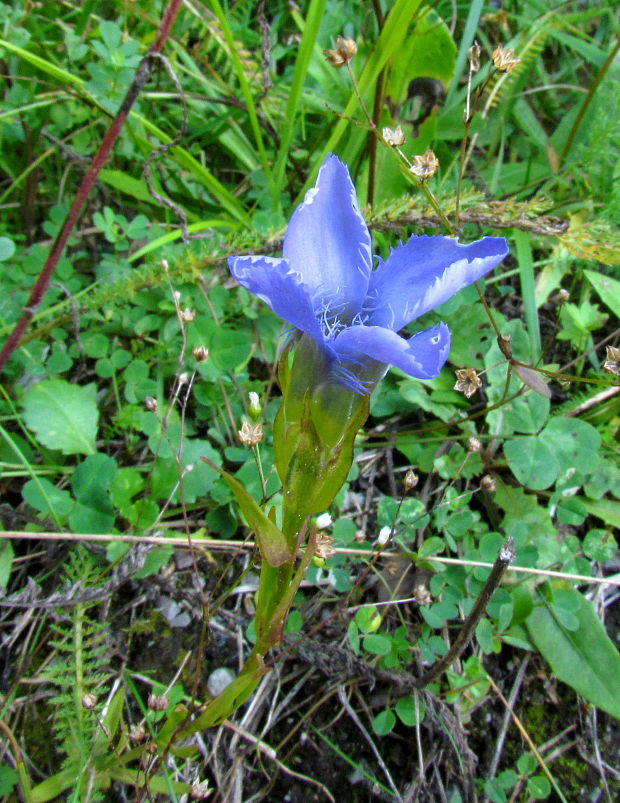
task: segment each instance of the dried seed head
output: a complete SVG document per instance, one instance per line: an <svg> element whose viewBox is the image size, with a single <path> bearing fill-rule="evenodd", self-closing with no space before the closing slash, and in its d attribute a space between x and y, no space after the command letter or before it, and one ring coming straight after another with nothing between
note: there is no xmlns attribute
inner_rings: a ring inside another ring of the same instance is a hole
<svg viewBox="0 0 620 803"><path fill-rule="evenodd" d="M238 433L239 438L247 447L252 447L263 441L264 435L262 421L252 425L249 421L243 421L241 430Z"/></svg>
<svg viewBox="0 0 620 803"><path fill-rule="evenodd" d="M468 56L470 67L471 72L475 72L479 71L480 67L480 63L481 49L480 45L475 41L474 44L469 48L468 52Z"/></svg>
<svg viewBox="0 0 620 803"><path fill-rule="evenodd" d="M158 406L157 399L149 396L145 398L144 404L146 409L149 411L157 412Z"/></svg>
<svg viewBox="0 0 620 803"><path fill-rule="evenodd" d="M472 453L482 452L482 445L481 441L477 438L472 436L468 440L468 452Z"/></svg>
<svg viewBox="0 0 620 803"><path fill-rule="evenodd" d="M418 475L410 468L405 474L404 483L405 491L407 492L414 489L418 485L419 479Z"/></svg>
<svg viewBox="0 0 620 803"><path fill-rule="evenodd" d="M400 125L397 125L394 129L387 127L383 127L382 134L383 138L389 146L394 147L402 146L406 140L405 135Z"/></svg>
<svg viewBox="0 0 620 803"><path fill-rule="evenodd" d="M457 378L457 382L454 386L454 390L461 392L469 399L482 385L482 381L475 370L472 368L467 368L465 369L460 369L455 372Z"/></svg>
<svg viewBox="0 0 620 803"><path fill-rule="evenodd" d="M332 66L339 68L351 62L357 51L357 43L351 38L346 38L342 36L336 36L336 49L326 49L324 52L326 58Z"/></svg>
<svg viewBox="0 0 620 803"><path fill-rule="evenodd" d="M148 708L153 711L159 712L164 711L167 709L170 703L169 697L165 694L159 695L150 694L148 698Z"/></svg>
<svg viewBox="0 0 620 803"><path fill-rule="evenodd" d="M416 601L419 605L429 605L433 602L432 597L428 589L422 584L415 586L414 597Z"/></svg>
<svg viewBox="0 0 620 803"><path fill-rule="evenodd" d="M179 312L179 316L183 322L189 323L195 319L196 314L195 310L189 308L185 308Z"/></svg>
<svg viewBox="0 0 620 803"><path fill-rule="evenodd" d="M316 547L315 554L316 556L325 560L331 557L336 553L333 545L335 542L335 538L322 532L318 532L316 539Z"/></svg>
<svg viewBox="0 0 620 803"><path fill-rule="evenodd" d="M514 49L504 48L501 46L497 46L493 52L492 56L494 65L498 71L505 72L511 72L521 61L521 59L515 57Z"/></svg>
<svg viewBox="0 0 620 803"><path fill-rule="evenodd" d="M562 288L552 297L552 301L557 304L565 303L570 299L570 295L569 291L564 288Z"/></svg>
<svg viewBox="0 0 620 803"><path fill-rule="evenodd" d="M82 707L86 709L93 709L97 703L98 697L91 693L85 693L82 698Z"/></svg>
<svg viewBox="0 0 620 803"><path fill-rule="evenodd" d="M212 790L209 786L208 781L199 782L195 780L192 785L191 794L192 799L196 799L198 800L205 799L211 795Z"/></svg>
<svg viewBox="0 0 620 803"><path fill-rule="evenodd" d="M142 724L132 726L129 731L129 737L130 741L137 743L143 741L146 737L147 733L145 728Z"/></svg>
<svg viewBox="0 0 620 803"><path fill-rule="evenodd" d="M605 370L620 377L620 349L609 345L606 348L606 359L603 365L604 370Z"/></svg>
<svg viewBox="0 0 620 803"><path fill-rule="evenodd" d="M481 481L481 489L489 493L494 493L496 489L495 479L490 475L485 475Z"/></svg>
<svg viewBox="0 0 620 803"><path fill-rule="evenodd" d="M194 358L197 362L203 362L207 360L209 356L209 351L204 345L194 347L192 351Z"/></svg>
<svg viewBox="0 0 620 803"><path fill-rule="evenodd" d="M423 155L417 155L413 157L413 163L409 171L421 181L426 181L435 175L439 168L439 161L432 150L428 149Z"/></svg>

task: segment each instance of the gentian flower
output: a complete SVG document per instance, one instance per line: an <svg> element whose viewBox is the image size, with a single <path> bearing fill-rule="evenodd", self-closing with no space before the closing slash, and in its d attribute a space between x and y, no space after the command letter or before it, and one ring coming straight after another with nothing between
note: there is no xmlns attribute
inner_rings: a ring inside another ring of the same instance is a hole
<svg viewBox="0 0 620 803"><path fill-rule="evenodd" d="M415 236L393 249L385 261L378 257L374 271L370 233L358 206L355 189L346 166L334 155L329 155L320 169L315 187L308 191L303 202L293 214L285 236L281 259L260 255L246 255L228 258L231 272L241 285L267 303L276 314L315 341L323 358L330 380L338 381L360 394L369 394L391 364L413 377L427 380L438 376L449 355L452 335L443 322L419 332L407 339L399 334L399 330L446 301L460 290L479 279L502 261L509 252L505 238L487 237L466 245L453 238L442 236Z"/></svg>

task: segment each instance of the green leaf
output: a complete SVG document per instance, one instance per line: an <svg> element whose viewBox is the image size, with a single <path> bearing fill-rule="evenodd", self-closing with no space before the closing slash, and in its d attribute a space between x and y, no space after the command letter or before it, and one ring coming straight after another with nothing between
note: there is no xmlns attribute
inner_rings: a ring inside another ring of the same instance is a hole
<svg viewBox="0 0 620 803"><path fill-rule="evenodd" d="M583 541L583 550L585 555L592 560L603 562L611 560L615 555L618 549L618 545L612 532L602 529L595 528L588 531Z"/></svg>
<svg viewBox="0 0 620 803"><path fill-rule="evenodd" d="M360 653L360 640L359 629L354 620L350 621L348 626L347 633L348 638L351 648L356 655Z"/></svg>
<svg viewBox="0 0 620 803"><path fill-rule="evenodd" d="M59 521L65 521L76 503L68 490L57 488L51 481L44 477L29 480L23 487L22 492L23 498L36 510L46 516L56 516Z"/></svg>
<svg viewBox="0 0 620 803"><path fill-rule="evenodd" d="M366 651L376 655L387 655L391 649L391 639L385 636L374 634L365 636L363 644L364 648Z"/></svg>
<svg viewBox="0 0 620 803"><path fill-rule="evenodd" d="M380 627L382 619L375 605L373 605L361 608L355 613L355 622L362 633L366 633L366 634L374 632Z"/></svg>
<svg viewBox="0 0 620 803"><path fill-rule="evenodd" d="M273 522L268 518L242 484L228 473L203 456L202 460L220 473L222 477L235 496L243 514L248 524L256 536L262 556L270 566L276 567L292 560L292 556L287 544L285 536Z"/></svg>
<svg viewBox="0 0 620 803"><path fill-rule="evenodd" d="M539 799L545 799L551 794L551 785L547 777L539 774L528 779L527 784L527 791L532 798Z"/></svg>
<svg viewBox="0 0 620 803"><path fill-rule="evenodd" d="M538 437L518 437L504 443L504 451L508 464L518 481L525 486L534 489L545 489L554 483L560 471L560 466L552 447Z"/></svg>
<svg viewBox="0 0 620 803"><path fill-rule="evenodd" d="M614 716L620 719L620 655L606 633L591 602L572 589L563 589L562 599L565 604L570 596L574 605L573 613L579 626L573 632L561 624L553 608L539 595L540 604L535 606L526 622L528 632L537 648L550 665L555 675L591 703Z"/></svg>
<svg viewBox="0 0 620 803"><path fill-rule="evenodd" d="M392 731L396 723L396 717L392 710L386 709L378 714L373 721L372 726L374 732L378 735L387 735Z"/></svg>
<svg viewBox="0 0 620 803"><path fill-rule="evenodd" d="M600 273L590 270L585 270L584 275L590 282L601 299L608 307L612 311L616 317L620 317L620 281Z"/></svg>
<svg viewBox="0 0 620 803"><path fill-rule="evenodd" d="M585 474L592 472L598 464L601 439L597 430L590 424L577 418L556 417L551 419L539 436L539 440L543 441L556 454L562 471L574 469Z"/></svg>
<svg viewBox="0 0 620 803"><path fill-rule="evenodd" d="M12 257L15 252L15 245L13 241L7 237L3 236L0 239L0 262L4 261Z"/></svg>
<svg viewBox="0 0 620 803"><path fill-rule="evenodd" d="M6 588L9 580L14 556L14 552L12 544L10 540L0 542L0 588Z"/></svg>
<svg viewBox="0 0 620 803"><path fill-rule="evenodd" d="M50 449L59 450L64 454L92 454L96 452L95 441L97 433L98 413L96 398L97 389L94 384L83 386L75 385L60 379L53 379L40 382L32 387L26 394L23 401L25 422L28 427L36 433L40 443Z"/></svg>
<svg viewBox="0 0 620 803"><path fill-rule="evenodd" d="M424 720L425 712L425 706L423 698L418 698L418 709L416 717L416 701L414 695L406 695L398 700L395 707L395 711L399 718L405 725L412 726L416 725L418 721L421 722Z"/></svg>
<svg viewBox="0 0 620 803"><path fill-rule="evenodd" d="M109 487L117 470L116 460L104 454L99 453L88 457L76 468L71 483L77 503L71 512L69 519L70 525L74 532L81 533L104 533L109 532L114 523L115 516L110 497Z"/></svg>

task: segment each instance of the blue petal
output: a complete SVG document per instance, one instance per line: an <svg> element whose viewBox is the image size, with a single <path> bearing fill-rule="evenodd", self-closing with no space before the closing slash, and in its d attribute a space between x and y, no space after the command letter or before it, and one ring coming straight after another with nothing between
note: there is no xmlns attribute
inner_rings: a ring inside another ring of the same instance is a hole
<svg viewBox="0 0 620 803"><path fill-rule="evenodd" d="M283 256L302 277L312 294L317 310L324 312L326 305L347 324L361 308L367 293L372 264L370 235L357 203L355 189L346 166L335 155L329 155L320 169L315 187L308 191L302 204L295 210L288 227L283 246Z"/></svg>
<svg viewBox="0 0 620 803"><path fill-rule="evenodd" d="M270 306L275 313L322 344L324 339L320 324L316 316L308 287L303 282L300 275L291 269L286 259L256 255L229 257L228 262L232 274L239 283Z"/></svg>
<svg viewBox="0 0 620 803"><path fill-rule="evenodd" d="M422 235L411 237L409 241L393 250L387 260L379 266L371 278L370 287L366 308L369 313L368 323L388 327L396 331L446 301L463 288L476 281L499 264L508 254L508 245L504 238L486 237L465 246L452 237Z"/></svg>
<svg viewBox="0 0 620 803"><path fill-rule="evenodd" d="M360 353L380 362L392 364L412 376L421 379L431 379L438 376L449 355L451 343L451 332L443 322L431 328L423 331L406 340L390 329L377 326L354 326L340 333L333 344L337 354L344 362L360 362Z"/></svg>

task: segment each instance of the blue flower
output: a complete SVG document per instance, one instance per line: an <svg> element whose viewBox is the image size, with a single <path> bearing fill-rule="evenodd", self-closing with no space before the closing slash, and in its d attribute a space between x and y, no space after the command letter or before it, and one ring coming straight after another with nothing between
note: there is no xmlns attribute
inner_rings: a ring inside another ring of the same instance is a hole
<svg viewBox="0 0 620 803"><path fill-rule="evenodd" d="M282 258L248 255L228 258L230 270L238 282L269 305L274 312L317 343L331 377L359 393L369 393L391 363L415 378L428 379L437 377L449 355L452 335L444 322L419 332L406 339L397 332L419 317L432 310L497 266L508 254L505 238L486 237L467 245L445 236L415 236L393 249L385 262L379 258L374 271L370 234L357 203L355 189L346 166L334 155L328 155L320 170L315 187L308 191L303 202L294 212L284 239Z"/></svg>

